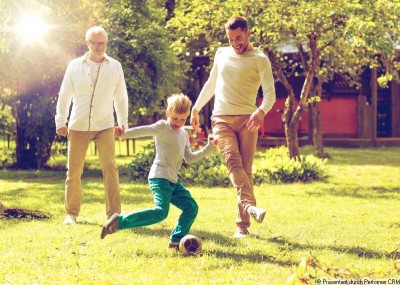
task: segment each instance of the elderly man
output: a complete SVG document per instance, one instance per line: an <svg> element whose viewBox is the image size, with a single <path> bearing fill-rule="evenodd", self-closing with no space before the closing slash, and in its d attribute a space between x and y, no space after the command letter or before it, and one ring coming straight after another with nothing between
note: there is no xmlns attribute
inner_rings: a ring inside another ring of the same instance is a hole
<svg viewBox="0 0 400 285"><path fill-rule="evenodd" d="M105 187L106 203L106 214L108 218L114 213L120 213L121 207L119 188L119 174L115 160L115 144L114 129L115 125L114 108L117 116L117 132L128 127L128 96L122 67L120 63L106 54L108 35L102 27L95 26L86 31L86 44L89 50L84 55L71 61L66 70L59 94L55 119L56 127L56 133L61 136L68 136L68 151L67 172L65 184L65 204L67 215L63 224L75 224L80 211L81 201L81 177L84 165L86 152L91 141L95 142L97 149ZM70 112L71 102L72 107ZM69 120L67 125L68 115Z"/></svg>

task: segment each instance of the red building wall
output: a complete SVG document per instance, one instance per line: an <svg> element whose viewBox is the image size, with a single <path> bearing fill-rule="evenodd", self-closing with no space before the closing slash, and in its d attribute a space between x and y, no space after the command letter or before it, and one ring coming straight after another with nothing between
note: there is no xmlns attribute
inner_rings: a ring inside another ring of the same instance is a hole
<svg viewBox="0 0 400 285"><path fill-rule="evenodd" d="M357 97L343 96L336 96L333 98L328 99L323 97L320 106L322 119L323 131L324 136L338 137L342 136L347 137L356 137L358 132L357 117ZM284 105L286 98L277 98L276 102L269 113L265 117L263 126L260 131L260 136L284 136L284 129L282 121L282 114L285 106ZM298 133L299 137L308 135L308 112L303 112L298 125Z"/></svg>

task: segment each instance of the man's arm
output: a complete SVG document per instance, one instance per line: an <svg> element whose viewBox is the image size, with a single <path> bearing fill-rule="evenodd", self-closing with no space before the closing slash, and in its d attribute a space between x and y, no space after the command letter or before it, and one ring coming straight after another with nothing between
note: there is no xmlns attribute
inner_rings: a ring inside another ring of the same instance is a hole
<svg viewBox="0 0 400 285"><path fill-rule="evenodd" d="M118 66L119 80L116 86L116 88L114 94L114 107L116 112L118 124L118 128L119 127L124 130L128 128L128 109L129 105L126 84L123 71L121 64L117 62Z"/></svg>
<svg viewBox="0 0 400 285"><path fill-rule="evenodd" d="M251 114L250 119L245 126L251 131L256 131L262 126L264 119L265 115L269 112L276 100L275 88L273 75L271 66L270 62L267 57L262 69L259 73L261 78L261 84L263 92L263 99L261 104L256 111Z"/></svg>
<svg viewBox="0 0 400 285"><path fill-rule="evenodd" d="M208 103L210 99L214 96L217 76L218 72L218 68L216 63L217 61L217 53L215 58L213 66L210 72L210 75L208 79L204 85L192 109L190 120L190 123L193 128L196 132L201 132L199 117L199 113L200 111L204 106L204 105Z"/></svg>
<svg viewBox="0 0 400 285"><path fill-rule="evenodd" d="M74 91L73 85L70 74L71 66L71 62L67 68L60 88L59 95L57 102L55 119L56 129L56 133L62 136L66 136L68 132L66 125L69 113L69 109L71 104L72 98Z"/></svg>

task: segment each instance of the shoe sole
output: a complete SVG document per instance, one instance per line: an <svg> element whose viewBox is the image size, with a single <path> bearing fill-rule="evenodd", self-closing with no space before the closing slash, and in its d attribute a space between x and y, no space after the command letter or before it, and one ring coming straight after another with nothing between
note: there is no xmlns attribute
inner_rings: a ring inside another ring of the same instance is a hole
<svg viewBox="0 0 400 285"><path fill-rule="evenodd" d="M115 229L116 230L110 229L109 229L112 223L114 223L116 219L118 224L118 214L113 214L111 217L103 227L102 230L101 235L101 239L104 239L105 236L109 234L112 234L119 230L119 228Z"/></svg>
<svg viewBox="0 0 400 285"><path fill-rule="evenodd" d="M255 220L257 221L255 222L262 223L266 214L266 211L265 211L259 215Z"/></svg>
<svg viewBox="0 0 400 285"><path fill-rule="evenodd" d="M249 236L249 234L245 235L234 235L234 238L237 239L245 238Z"/></svg>
<svg viewBox="0 0 400 285"><path fill-rule="evenodd" d="M103 240L108 233L108 231L104 226L101 233L101 240L102 238Z"/></svg>

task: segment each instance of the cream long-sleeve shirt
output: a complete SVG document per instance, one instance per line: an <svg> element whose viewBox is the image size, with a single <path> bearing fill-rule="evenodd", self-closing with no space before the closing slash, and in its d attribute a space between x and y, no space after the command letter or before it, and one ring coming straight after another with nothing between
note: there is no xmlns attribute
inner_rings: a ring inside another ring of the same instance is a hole
<svg viewBox="0 0 400 285"><path fill-rule="evenodd" d="M96 86L92 81L91 70L87 52L86 54L73 60L68 64L60 90L55 118L56 130L66 125L69 113L71 102L72 108L68 123L68 127L73 130L80 131L98 131L113 127L115 123L114 114L114 107L116 112L118 125L128 128L128 96L122 66L118 61L106 55L104 60L100 65L99 73Z"/></svg>
<svg viewBox="0 0 400 285"><path fill-rule="evenodd" d="M121 138L125 138L154 137L156 152L156 156L150 170L149 177L147 178L163 178L168 180L173 183L178 182L178 172L182 165L183 159L189 164L198 161L212 152L213 152L214 148L210 142L203 148L197 151L192 152L189 141L189 134L182 128L178 130L173 129L166 120L160 120L153 124L131 128L125 131Z"/></svg>
<svg viewBox="0 0 400 285"><path fill-rule="evenodd" d="M266 114L272 107L276 99L273 75L271 65L268 58L263 52L256 48L243 54L237 54L231 46L227 47L222 47L217 50L209 78L203 87L193 108L200 111L207 102L215 95L213 115L243 115L252 114L257 108L256 104L257 92L261 84L263 92L263 99L261 104L258 108L262 110Z"/></svg>

